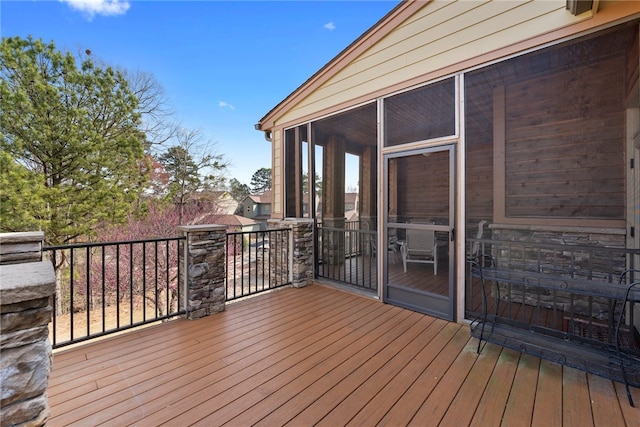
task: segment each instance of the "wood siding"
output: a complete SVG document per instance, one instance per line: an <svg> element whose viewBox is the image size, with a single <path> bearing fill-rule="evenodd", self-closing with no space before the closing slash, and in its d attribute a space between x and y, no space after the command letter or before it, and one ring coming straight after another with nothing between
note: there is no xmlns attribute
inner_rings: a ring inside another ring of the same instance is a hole
<svg viewBox="0 0 640 427"><path fill-rule="evenodd" d="M434 222L438 224L449 224L449 192L450 188L449 175L449 151L433 153L427 158L417 155L398 159L398 187L394 190L398 195L398 204L396 212L401 222L413 220L420 222Z"/></svg>
<svg viewBox="0 0 640 427"><path fill-rule="evenodd" d="M577 70L570 70L547 77L536 78L507 87L505 93L506 112L505 183L505 213L507 217L528 217L532 216L617 219L624 219L625 197L624 124L625 115L622 98L623 58L619 57Z"/></svg>
<svg viewBox="0 0 640 427"><path fill-rule="evenodd" d="M284 115L278 122L285 123L327 108L360 98L400 82L407 81L477 56L574 23L589 18L590 14L584 14L577 17L570 14L565 8L566 0L537 1L430 1L417 13L333 76L313 93Z"/></svg>
<svg viewBox="0 0 640 427"><path fill-rule="evenodd" d="M283 171L284 167L283 144L282 131L279 130L272 133L272 192L272 218L283 218L283 203L284 181L284 176Z"/></svg>
<svg viewBox="0 0 640 427"><path fill-rule="evenodd" d="M465 112L467 163L467 216L472 219L489 219L495 222L504 223L560 225L559 221L572 225L608 227L621 227L625 216L626 194L625 161L625 79L628 57L633 55L638 24L618 26L600 33L540 50L470 72L465 75ZM493 180L489 175L493 169Z"/></svg>

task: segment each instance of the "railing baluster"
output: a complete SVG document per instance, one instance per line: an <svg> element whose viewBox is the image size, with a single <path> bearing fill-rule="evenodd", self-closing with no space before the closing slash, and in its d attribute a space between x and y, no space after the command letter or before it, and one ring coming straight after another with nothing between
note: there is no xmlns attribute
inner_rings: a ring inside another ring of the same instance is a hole
<svg viewBox="0 0 640 427"><path fill-rule="evenodd" d="M52 335L53 335L52 345L55 346L57 343L57 315L58 317L57 309L58 301L60 297L56 291L53 297L53 311L52 309L53 315L53 331ZM52 250L51 252L52 262L55 269L57 264L56 250ZM58 288L58 286L55 287Z"/></svg>
<svg viewBox="0 0 640 427"><path fill-rule="evenodd" d="M155 317L158 317L158 289L159 269L158 259L159 261L158 252L158 241L156 241L154 245L154 258L155 262L154 263L155 286L154 299L155 302L154 307Z"/></svg>
<svg viewBox="0 0 640 427"><path fill-rule="evenodd" d="M106 274L105 263L106 259L105 252L105 247L104 244L101 248L101 257L102 261L101 266L101 295L102 317L102 332L105 332L106 328L106 310L105 297L106 291L105 293Z"/></svg>
<svg viewBox="0 0 640 427"><path fill-rule="evenodd" d="M120 245L116 245L116 328L119 329L120 327Z"/></svg>
<svg viewBox="0 0 640 427"><path fill-rule="evenodd" d="M264 281L265 276L264 275L264 266L265 260L264 258L265 250L269 251L268 250L269 249L265 247L264 234L262 236L262 245L260 249L260 256L261 260L260 262L260 266L262 269L262 278L261 276L262 288L263 289L259 289L263 291L265 290ZM256 286L258 285L257 283L258 281L256 277L256 279ZM269 252L268 253L267 251L267 256L269 256Z"/></svg>
<svg viewBox="0 0 640 427"><path fill-rule="evenodd" d="M90 316L92 308L90 304L90 295L91 291L90 287L91 277L90 268L91 262L90 249L91 248L87 247L85 256L86 272L86 317L87 325L86 334L89 335L91 334L90 328L91 320L91 316Z"/></svg>
<svg viewBox="0 0 640 427"><path fill-rule="evenodd" d="M142 245L142 320L145 321L146 319L146 242L143 242Z"/></svg>
<svg viewBox="0 0 640 427"><path fill-rule="evenodd" d="M134 294L133 290L134 268L134 247L132 242L129 245L129 298L130 320L130 324L134 324L133 316L134 312L133 301L134 299L133 294Z"/></svg>
<svg viewBox="0 0 640 427"><path fill-rule="evenodd" d="M240 282L241 290L240 292L241 296L244 296L244 271L245 265L244 261L245 255L244 257L245 251L245 244L244 239L243 239L240 244L241 248L241 264L240 268L241 272L241 278Z"/></svg>
<svg viewBox="0 0 640 427"><path fill-rule="evenodd" d="M72 248L70 251L70 277L69 281L70 295L70 338L72 342L74 338L74 295L74 251Z"/></svg>
<svg viewBox="0 0 640 427"><path fill-rule="evenodd" d="M177 298L177 311L181 310L180 309L180 305L182 301L181 296L181 291L180 293L182 283L180 279L181 277L181 263L178 261L176 269L177 270L176 274L176 284L177 290L176 288ZM181 241L175 242L176 254L176 261L179 260Z"/></svg>
<svg viewBox="0 0 640 427"><path fill-rule="evenodd" d="M166 245L165 243L166 253L166 289L165 293L166 299L166 309L165 313L168 314L170 311L170 280L171 282L170 275L170 254L168 242Z"/></svg>
<svg viewBox="0 0 640 427"><path fill-rule="evenodd" d="M236 256L236 235L227 235L227 242L231 242L227 244L227 253L229 252L230 247L232 252L231 260L232 264L231 268L232 274L229 274L229 267L227 267L227 272L226 276L227 284L227 298L229 298L230 291L233 295L234 300L236 296L235 287L235 278L237 273L236 268L235 262ZM229 266L229 256L227 255L225 261Z"/></svg>

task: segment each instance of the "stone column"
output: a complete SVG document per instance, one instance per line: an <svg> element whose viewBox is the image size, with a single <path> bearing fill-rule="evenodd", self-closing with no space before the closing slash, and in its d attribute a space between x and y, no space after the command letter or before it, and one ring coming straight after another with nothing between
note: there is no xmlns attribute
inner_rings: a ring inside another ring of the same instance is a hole
<svg viewBox="0 0 640 427"><path fill-rule="evenodd" d="M10 264L30 262L37 262L42 261L42 247L44 239L44 233L40 231L36 232L0 233L0 264Z"/></svg>
<svg viewBox="0 0 640 427"><path fill-rule="evenodd" d="M5 426L21 425L40 426L45 424L49 416L49 407L47 399L48 380L52 362L52 351L49 339L49 325L52 315L51 298L55 292L55 275L51 262L41 260L42 233L37 233L40 239L34 239L35 233L8 233L0 235L0 245L3 261L13 263L0 265L0 398L0 425ZM36 258L38 262L28 262ZM38 250L32 250L36 245Z"/></svg>
<svg viewBox="0 0 640 427"><path fill-rule="evenodd" d="M303 287L312 283L315 275L314 269L315 265L314 258L314 240L313 236L314 228L314 220L309 218L287 218L282 220L272 219L268 221L269 230L285 228L290 229L290 235L287 237L283 234L278 242L274 243L270 243L270 250L275 252L269 255L278 259L283 259L282 253L276 253L275 251L288 251L287 263L279 263L278 271L272 270L273 280L288 274L293 287ZM281 271L286 268L288 271Z"/></svg>
<svg viewBox="0 0 640 427"><path fill-rule="evenodd" d="M184 249L180 254L181 277L179 282L186 290L186 310L188 319L195 319L225 310L225 274L226 252L225 248L226 232L225 226L217 225L198 225L194 226L179 226L179 230L185 233L186 239Z"/></svg>

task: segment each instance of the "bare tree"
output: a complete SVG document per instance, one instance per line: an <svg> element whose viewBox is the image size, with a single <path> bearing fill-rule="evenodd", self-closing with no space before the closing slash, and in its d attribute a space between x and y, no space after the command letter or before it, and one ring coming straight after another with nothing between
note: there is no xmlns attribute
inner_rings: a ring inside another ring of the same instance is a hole
<svg viewBox="0 0 640 427"><path fill-rule="evenodd" d="M130 72L122 70L129 83L130 88L139 101L138 110L142 118L142 123L141 130L145 133L149 150L157 146L161 146L167 143L176 136L180 128L174 118L174 112L170 105L163 88L152 73L141 71Z"/></svg>
<svg viewBox="0 0 640 427"><path fill-rule="evenodd" d="M191 201L206 191L221 187L224 183L224 173L228 167L228 163L223 156L215 151L216 144L204 138L201 132L197 130L180 129L173 138L174 144L158 157L169 177L169 189L168 193L174 203L180 207L180 224L182 224L185 206Z"/></svg>
<svg viewBox="0 0 640 427"><path fill-rule="evenodd" d="M175 113L161 84L152 73L139 70L131 71L120 67L114 66L127 82L129 89L137 99L136 111L140 114L141 122L139 129L146 135L146 149L149 151L170 141L177 134L179 127L174 117ZM81 60L89 59L102 67L108 67L107 63L98 57L89 49L79 49L76 56Z"/></svg>

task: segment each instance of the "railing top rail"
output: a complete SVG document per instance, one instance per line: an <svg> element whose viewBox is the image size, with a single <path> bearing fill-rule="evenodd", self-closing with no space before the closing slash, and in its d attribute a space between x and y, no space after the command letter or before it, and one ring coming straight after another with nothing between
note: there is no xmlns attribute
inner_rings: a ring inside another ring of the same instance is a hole
<svg viewBox="0 0 640 427"><path fill-rule="evenodd" d="M338 228L322 226L318 226L318 229L326 231L345 232L353 233L357 233L373 235L377 235L377 231L373 230L356 229L342 228Z"/></svg>
<svg viewBox="0 0 640 427"><path fill-rule="evenodd" d="M173 237L155 238L148 239L126 240L119 241L99 242L93 242L79 243L59 245L47 246L43 246L43 251L50 250L68 249L77 248L96 247L113 245L132 244L149 243L153 242L185 240L185 236L177 236Z"/></svg>
<svg viewBox="0 0 640 427"><path fill-rule="evenodd" d="M237 235L256 234L268 234L272 232L276 232L289 231L292 229L288 228L276 228L278 229L273 229L257 231L244 231L228 232L225 234L230 235Z"/></svg>
<svg viewBox="0 0 640 427"><path fill-rule="evenodd" d="M617 247L593 245L579 245L571 244L549 243L523 241L501 240L486 238L482 239L472 238L467 238L466 241L474 243L487 244L505 246L519 246L555 250L594 252L608 252L640 255L640 249L636 249Z"/></svg>

